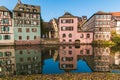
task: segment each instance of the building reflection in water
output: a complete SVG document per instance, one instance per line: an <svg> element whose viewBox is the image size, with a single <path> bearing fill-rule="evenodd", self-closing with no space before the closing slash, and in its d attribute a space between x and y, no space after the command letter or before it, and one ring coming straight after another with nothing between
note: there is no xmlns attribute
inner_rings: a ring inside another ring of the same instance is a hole
<svg viewBox="0 0 120 80"><path fill-rule="evenodd" d="M78 46L70 45L64 45L58 46L60 45L53 45L51 46L45 45L41 47L36 45L34 46L12 46L0 47L0 76L7 75L16 75L35 74L49 74L55 73L55 74L67 72L83 72L84 68L87 70L86 72L110 72L115 72L116 70L120 72L120 50L115 51L109 47L94 47L90 45L82 45ZM86 64L81 64L83 62ZM81 67L82 66L83 66L82 68Z"/></svg>
<svg viewBox="0 0 120 80"><path fill-rule="evenodd" d="M12 75L14 72L16 68L16 65L15 62L16 64L15 57L14 47L0 47L0 76L8 75Z"/></svg>
<svg viewBox="0 0 120 80"><path fill-rule="evenodd" d="M41 73L41 65L42 67L41 62L41 52L40 47L35 45L36 46L28 46L30 47L26 46L16 46L15 49L16 63L16 74L19 74L17 75L22 74L37 74Z"/></svg>
<svg viewBox="0 0 120 80"><path fill-rule="evenodd" d="M112 52L111 50L111 62L110 66L111 68L111 72L118 73L120 73L120 47L119 46L115 46L111 48Z"/></svg>
<svg viewBox="0 0 120 80"><path fill-rule="evenodd" d="M60 45L59 56L60 69L67 71L75 70L78 69L77 65L77 61L80 59L82 59L86 61L88 57L93 55L93 49L91 45L81 45L78 47L70 45L68 46L63 46L65 45L61 46ZM90 60L92 60L91 58Z"/></svg>
<svg viewBox="0 0 120 80"><path fill-rule="evenodd" d="M109 67L110 63L110 48L108 47L94 47L94 66L93 70L98 72L99 71L110 71L110 65Z"/></svg>

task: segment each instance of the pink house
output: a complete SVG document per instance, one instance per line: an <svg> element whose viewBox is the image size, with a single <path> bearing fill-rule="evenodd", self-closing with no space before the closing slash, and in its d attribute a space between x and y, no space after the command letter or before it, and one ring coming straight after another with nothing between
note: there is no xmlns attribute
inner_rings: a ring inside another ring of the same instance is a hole
<svg viewBox="0 0 120 80"><path fill-rule="evenodd" d="M70 44L77 43L91 43L93 40L93 32L83 32L78 30L79 24L79 18L77 16L73 16L73 15L67 12L63 15L64 16L59 17L59 36L60 38L59 39L60 43L67 43L65 44L70 43L68 44L72 43Z"/></svg>
<svg viewBox="0 0 120 80"><path fill-rule="evenodd" d="M80 48L75 48L75 46L71 45L67 46L63 45L64 46L60 46L59 55L60 66L59 64L60 68L60 69L65 70L69 71L67 70L73 70L77 69L77 62L79 58L79 56L83 56L87 57L88 56L92 56L93 54L93 47L90 45L81 45Z"/></svg>

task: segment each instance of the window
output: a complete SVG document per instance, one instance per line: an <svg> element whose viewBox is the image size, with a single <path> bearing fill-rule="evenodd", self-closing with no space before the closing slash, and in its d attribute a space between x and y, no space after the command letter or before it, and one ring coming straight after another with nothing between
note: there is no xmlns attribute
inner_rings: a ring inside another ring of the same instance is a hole
<svg viewBox="0 0 120 80"><path fill-rule="evenodd" d="M3 15L6 16L9 14L6 12L4 12Z"/></svg>
<svg viewBox="0 0 120 80"><path fill-rule="evenodd" d="M84 35L82 34L81 33L80 38L84 38Z"/></svg>
<svg viewBox="0 0 120 80"><path fill-rule="evenodd" d="M3 19L3 22L1 23L5 24L9 24L9 20L7 19Z"/></svg>
<svg viewBox="0 0 120 80"><path fill-rule="evenodd" d="M29 57L26 59L29 61L31 61L31 58Z"/></svg>
<svg viewBox="0 0 120 80"><path fill-rule="evenodd" d="M70 39L72 36L71 32L69 35Z"/></svg>
<svg viewBox="0 0 120 80"><path fill-rule="evenodd" d="M20 20L19 19L18 24L22 24L22 20Z"/></svg>
<svg viewBox="0 0 120 80"><path fill-rule="evenodd" d="M34 40L38 39L36 38L38 37L34 36Z"/></svg>
<svg viewBox="0 0 120 80"><path fill-rule="evenodd" d="M28 20L26 20L26 24L30 24L30 21Z"/></svg>
<svg viewBox="0 0 120 80"><path fill-rule="evenodd" d="M87 38L90 38L90 34L87 34Z"/></svg>
<svg viewBox="0 0 120 80"><path fill-rule="evenodd" d="M11 29L7 26L2 26L2 31L9 31Z"/></svg>
<svg viewBox="0 0 120 80"><path fill-rule="evenodd" d="M71 38L69 41L70 42L72 42Z"/></svg>
<svg viewBox="0 0 120 80"><path fill-rule="evenodd" d="M23 8L19 8L20 11L23 11L25 9Z"/></svg>
<svg viewBox="0 0 120 80"><path fill-rule="evenodd" d="M64 27L61 27L61 30L66 30L66 29L65 25Z"/></svg>
<svg viewBox="0 0 120 80"><path fill-rule="evenodd" d="M90 50L86 50L86 54L90 54Z"/></svg>
<svg viewBox="0 0 120 80"><path fill-rule="evenodd" d="M27 36L27 40L29 40L29 36Z"/></svg>
<svg viewBox="0 0 120 80"><path fill-rule="evenodd" d="M37 28L32 28L32 32L37 32Z"/></svg>
<svg viewBox="0 0 120 80"><path fill-rule="evenodd" d="M107 35L107 38L109 38L109 35Z"/></svg>
<svg viewBox="0 0 120 80"><path fill-rule="evenodd" d="M11 52L5 52L4 55L7 56L11 56Z"/></svg>
<svg viewBox="0 0 120 80"><path fill-rule="evenodd" d="M73 19L65 19L60 21L62 22L60 23L73 23L74 22Z"/></svg>
<svg viewBox="0 0 120 80"><path fill-rule="evenodd" d="M72 53L72 51L69 51L70 56Z"/></svg>
<svg viewBox="0 0 120 80"><path fill-rule="evenodd" d="M19 36L19 40L22 40L22 36Z"/></svg>
<svg viewBox="0 0 120 80"><path fill-rule="evenodd" d="M20 62L23 62L25 60L22 58L20 58Z"/></svg>
<svg viewBox="0 0 120 80"><path fill-rule="evenodd" d="M30 32L30 29L28 28L26 28L26 32Z"/></svg>
<svg viewBox="0 0 120 80"><path fill-rule="evenodd" d="M25 17L29 18L29 13L28 15L27 13Z"/></svg>
<svg viewBox="0 0 120 80"><path fill-rule="evenodd" d="M98 35L95 35L95 38L98 38Z"/></svg>
<svg viewBox="0 0 120 80"><path fill-rule="evenodd" d="M36 16L34 13L33 18L37 18L37 14Z"/></svg>
<svg viewBox="0 0 120 80"><path fill-rule="evenodd" d="M72 46L69 46L69 49L72 49Z"/></svg>
<svg viewBox="0 0 120 80"><path fill-rule="evenodd" d="M99 18L99 15L96 15L96 18Z"/></svg>
<svg viewBox="0 0 120 80"><path fill-rule="evenodd" d="M31 51L27 50L27 53L30 54L30 52Z"/></svg>
<svg viewBox="0 0 120 80"><path fill-rule="evenodd" d="M65 38L64 40L63 38L63 43L66 42Z"/></svg>
<svg viewBox="0 0 120 80"><path fill-rule="evenodd" d="M99 28L99 31L102 31L102 28Z"/></svg>
<svg viewBox="0 0 120 80"><path fill-rule="evenodd" d="M83 54L83 50L80 50L80 54Z"/></svg>
<svg viewBox="0 0 120 80"><path fill-rule="evenodd" d="M0 57L3 57L3 53L1 51L0 53Z"/></svg>
<svg viewBox="0 0 120 80"><path fill-rule="evenodd" d="M21 13L18 13L17 15L18 17L22 17Z"/></svg>
<svg viewBox="0 0 120 80"><path fill-rule="evenodd" d="M33 9L33 12L37 12L37 10L35 9Z"/></svg>
<svg viewBox="0 0 120 80"><path fill-rule="evenodd" d="M66 34L63 34L62 37L65 38L66 36Z"/></svg>
<svg viewBox="0 0 120 80"><path fill-rule="evenodd" d="M37 22L35 21L32 23L35 25L37 25Z"/></svg>
<svg viewBox="0 0 120 80"><path fill-rule="evenodd" d="M2 35L0 35L0 40L2 40Z"/></svg>
<svg viewBox="0 0 120 80"><path fill-rule="evenodd" d="M73 26L65 26L61 27L61 30L63 31L67 30L65 31L73 31Z"/></svg>
<svg viewBox="0 0 120 80"><path fill-rule="evenodd" d="M10 40L10 35L4 35L4 40Z"/></svg>
<svg viewBox="0 0 120 80"><path fill-rule="evenodd" d="M101 38L101 35L99 35L99 38Z"/></svg>
<svg viewBox="0 0 120 80"><path fill-rule="evenodd" d="M66 20L61 20L61 23L66 23Z"/></svg>
<svg viewBox="0 0 120 80"><path fill-rule="evenodd" d="M26 10L29 12L31 10L27 8Z"/></svg>
<svg viewBox="0 0 120 80"><path fill-rule="evenodd" d="M23 54L23 51L19 51L19 54Z"/></svg>
<svg viewBox="0 0 120 80"><path fill-rule="evenodd" d="M18 28L18 32L22 32L22 28Z"/></svg>

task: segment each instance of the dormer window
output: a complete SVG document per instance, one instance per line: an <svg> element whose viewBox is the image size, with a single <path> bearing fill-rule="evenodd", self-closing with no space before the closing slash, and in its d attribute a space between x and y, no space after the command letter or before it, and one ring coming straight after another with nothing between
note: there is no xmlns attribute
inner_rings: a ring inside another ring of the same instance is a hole
<svg viewBox="0 0 120 80"><path fill-rule="evenodd" d="M25 9L23 8L19 8L20 11L23 11Z"/></svg>
<svg viewBox="0 0 120 80"><path fill-rule="evenodd" d="M33 9L33 12L37 12L37 10L35 9Z"/></svg>
<svg viewBox="0 0 120 80"><path fill-rule="evenodd" d="M24 4L25 7L28 7L28 5Z"/></svg>
<svg viewBox="0 0 120 80"><path fill-rule="evenodd" d="M31 7L33 8L36 7L32 5Z"/></svg>
<svg viewBox="0 0 120 80"><path fill-rule="evenodd" d="M4 12L3 15L6 16L9 14L6 12Z"/></svg>
<svg viewBox="0 0 120 80"><path fill-rule="evenodd" d="M30 9L27 8L26 10L29 12L30 12Z"/></svg>

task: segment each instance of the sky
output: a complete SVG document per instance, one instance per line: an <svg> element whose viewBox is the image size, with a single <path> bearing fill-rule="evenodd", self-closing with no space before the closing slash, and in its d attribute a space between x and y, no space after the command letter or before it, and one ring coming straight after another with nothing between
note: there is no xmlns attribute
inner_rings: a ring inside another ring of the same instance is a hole
<svg viewBox="0 0 120 80"><path fill-rule="evenodd" d="M94 14L95 13L99 11L110 12L120 12L120 0L21 0L22 3L26 4L39 5L41 8L41 15L44 21L48 21L53 18L57 18L61 16L66 12L69 12L75 16L79 16L79 17L83 16L87 16L88 18ZM0 0L0 6L4 6L8 8L8 9L12 11L14 8L18 0Z"/></svg>

